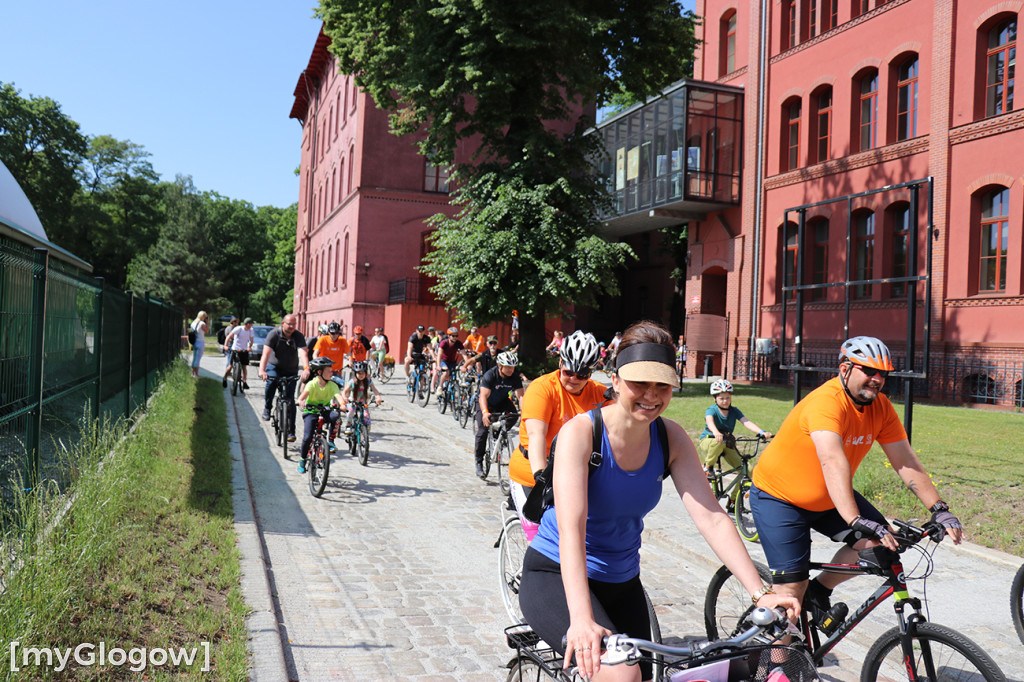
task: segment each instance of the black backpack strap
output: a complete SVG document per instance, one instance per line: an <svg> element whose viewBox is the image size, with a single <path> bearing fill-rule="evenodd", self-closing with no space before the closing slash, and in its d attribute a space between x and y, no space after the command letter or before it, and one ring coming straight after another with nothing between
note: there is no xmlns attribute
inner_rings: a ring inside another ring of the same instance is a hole
<svg viewBox="0 0 1024 682"><path fill-rule="evenodd" d="M664 468L661 480L667 479L670 474L670 455L667 431L664 421L660 416L656 420L657 433L663 456L664 464Z"/></svg>
<svg viewBox="0 0 1024 682"><path fill-rule="evenodd" d="M588 475L593 473L599 467L603 460L602 448L603 424L603 419L600 406L590 410L590 414L592 421L592 452L590 456Z"/></svg>

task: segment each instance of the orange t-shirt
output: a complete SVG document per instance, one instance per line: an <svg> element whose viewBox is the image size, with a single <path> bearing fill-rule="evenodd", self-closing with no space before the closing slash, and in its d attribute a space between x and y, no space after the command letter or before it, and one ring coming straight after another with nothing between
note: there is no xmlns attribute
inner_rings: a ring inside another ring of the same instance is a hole
<svg viewBox="0 0 1024 682"><path fill-rule="evenodd" d="M606 404L603 394L607 388L602 384L591 379L586 383L582 392L578 395L571 394L564 390L559 381L559 371L556 370L531 382L523 397L519 438L520 447L513 455L509 464L509 478L526 486L534 486L534 481L528 458L523 454L523 450L529 447L526 423L527 419L538 419L548 423L544 453L548 452L552 441L564 423L579 414Z"/></svg>
<svg viewBox="0 0 1024 682"><path fill-rule="evenodd" d="M348 341L343 337L339 336L338 341L332 341L330 335L324 335L319 338L314 348L314 356L322 356L331 358L333 362L333 371L339 371L343 368L345 355L349 352L349 346Z"/></svg>
<svg viewBox="0 0 1024 682"><path fill-rule="evenodd" d="M809 433L816 431L831 431L843 437L843 448L853 475L875 441L885 444L897 442L908 437L889 399L881 394L861 412L848 396L837 376L811 392L793 408L769 445L765 449L753 471L753 482L760 489L773 496L810 511L826 511L835 507L827 489L820 461Z"/></svg>
<svg viewBox="0 0 1024 682"><path fill-rule="evenodd" d="M360 336L354 336L349 344L349 347L353 362L366 361L368 353L368 348L362 341Z"/></svg>
<svg viewBox="0 0 1024 682"><path fill-rule="evenodd" d="M477 353L483 353L486 349L486 341L484 336L480 334L475 334L477 335L469 334L464 343L465 347Z"/></svg>

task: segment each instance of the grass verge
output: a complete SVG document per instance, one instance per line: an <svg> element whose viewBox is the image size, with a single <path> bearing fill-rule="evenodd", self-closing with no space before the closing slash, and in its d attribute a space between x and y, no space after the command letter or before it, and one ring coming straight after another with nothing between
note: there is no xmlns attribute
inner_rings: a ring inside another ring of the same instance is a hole
<svg viewBox="0 0 1024 682"><path fill-rule="evenodd" d="M1024 481L1024 450L1020 445L1024 414L916 403L914 407L913 446L943 497L964 524L968 540L1020 556L1024 555L1024 508L1020 504ZM890 518L926 519L929 515L892 470L880 447L875 445L855 475L855 487ZM736 385L733 402L745 415L764 429L775 432L792 407L793 389ZM665 414L677 422L695 439L703 428L705 410L713 404L708 384L685 383ZM895 404L898 413L903 419L903 404ZM737 433L746 432L739 424Z"/></svg>
<svg viewBox="0 0 1024 682"><path fill-rule="evenodd" d="M48 501L26 500L14 551L5 553L6 588L0 599L0 635L5 643L18 641L21 648L6 647L0 654L0 668L8 679L115 680L243 680L248 670L244 605L239 586L240 568L233 527L231 468L224 402L217 381L191 379L185 365L175 363L138 428L125 439L122 425L97 429L90 439L94 446L70 454L79 472L71 496ZM25 647L79 648L82 658L95 664L82 665L73 658L61 671L56 656L52 665L36 665L34 655L24 667ZM193 663L165 661L158 650L199 651ZM204 642L208 642L210 670L204 673ZM99 665L101 642L107 654L106 665ZM115 647L126 651L124 661L118 664Z"/></svg>

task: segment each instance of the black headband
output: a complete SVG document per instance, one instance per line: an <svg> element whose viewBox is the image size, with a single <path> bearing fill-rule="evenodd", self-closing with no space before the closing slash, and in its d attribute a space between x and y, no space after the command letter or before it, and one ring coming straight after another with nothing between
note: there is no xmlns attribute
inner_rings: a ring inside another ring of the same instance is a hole
<svg viewBox="0 0 1024 682"><path fill-rule="evenodd" d="M660 363L675 367L675 353L674 349L659 343L638 343L619 350L615 357L616 368L620 368L630 363L643 361Z"/></svg>

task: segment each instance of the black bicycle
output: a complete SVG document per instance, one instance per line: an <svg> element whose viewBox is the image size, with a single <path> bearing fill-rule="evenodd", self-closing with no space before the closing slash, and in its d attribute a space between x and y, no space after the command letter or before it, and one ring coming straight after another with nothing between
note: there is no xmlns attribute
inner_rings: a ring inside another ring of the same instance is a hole
<svg viewBox="0 0 1024 682"><path fill-rule="evenodd" d="M318 415L313 436L308 454L307 469L310 493L315 497L321 497L326 487L330 465L329 429L330 425L328 417L332 409L330 406L309 406L307 410L315 409Z"/></svg>
<svg viewBox="0 0 1024 682"><path fill-rule="evenodd" d="M489 473L492 464L496 467L498 484L502 493L507 495L511 489L508 476L508 467L514 448L511 435L519 417L519 412L510 412L508 413L494 413L490 415L491 424L488 431L486 450L482 464L485 479Z"/></svg>
<svg viewBox="0 0 1024 682"><path fill-rule="evenodd" d="M746 540L752 542L758 542L758 532L749 506L750 488L752 484L751 472L753 459L757 456L761 444L767 441L764 436L735 436L727 434L726 447L736 451L741 459L741 464L735 468L723 469L723 456L714 465L708 468L707 476L715 497L726 504L727 511L733 516L740 535Z"/></svg>
<svg viewBox="0 0 1024 682"><path fill-rule="evenodd" d="M462 428L465 428L475 413L479 400L479 375L476 369L470 369L466 373L464 378L459 387L459 402L462 408L458 413L457 420Z"/></svg>
<svg viewBox="0 0 1024 682"><path fill-rule="evenodd" d="M288 460L288 433L294 433L294 424L291 425L291 432L288 428L287 419L289 406L294 404L294 388L298 380L297 376L274 378L267 380L275 383L276 394L271 415L271 421L277 445L282 448L282 455L284 459Z"/></svg>
<svg viewBox="0 0 1024 682"><path fill-rule="evenodd" d="M921 600L908 594L907 583L911 580L925 580L933 570L933 555L943 530L930 522L919 528L895 519L899 553L879 546L861 550L857 564L810 563L811 570L823 569L833 573L852 575L873 575L883 578L882 584L844 621L822 642L816 626L809 621L807 609L802 609L799 626L800 636L815 665L821 666L826 655L879 605L892 595L897 626L885 632L871 647L864 661L861 676L862 682L902 679L912 680L967 679L1003 682L1005 678L996 663L977 644L953 629L927 621L921 610ZM710 639L734 634L748 627L748 618L753 609L748 592L724 565L714 575L707 590L704 609L706 633ZM919 553L920 575L909 575L902 565L901 554L911 548ZM763 580L769 584L772 576L766 566L755 564ZM924 548L918 545L925 539L930 540Z"/></svg>
<svg viewBox="0 0 1024 682"><path fill-rule="evenodd" d="M448 371L448 377L442 384L441 389L436 398L436 404L439 414L444 414L449 406L454 406L457 398L458 384L458 380L456 375L457 369L452 369Z"/></svg>
<svg viewBox="0 0 1024 682"><path fill-rule="evenodd" d="M668 645L661 642L615 634L603 639L601 666L634 665L646 661L652 663L655 681L662 682L721 680L733 682L812 682L819 679L813 663L805 652L795 647L763 643L764 639L773 639L785 632L786 622L784 612L759 608L750 613L751 626L733 637L719 641L703 641L687 646ZM509 664L508 682L536 681L544 677L562 682L573 682L583 679L576 667L563 668L564 658L544 643L527 625L517 625L505 629L507 645L517 653Z"/></svg>
<svg viewBox="0 0 1024 682"><path fill-rule="evenodd" d="M367 466L368 460L370 437L370 426L369 421L366 417L366 405L361 402L353 402L353 413L350 420L351 430L345 434L350 454L358 457L361 465Z"/></svg>
<svg viewBox="0 0 1024 682"><path fill-rule="evenodd" d="M242 377L242 365L239 358L239 351L235 350L231 350L231 373L232 383L231 392L233 396L238 394L239 391L244 391L244 385Z"/></svg>
<svg viewBox="0 0 1024 682"><path fill-rule="evenodd" d="M412 370L407 381L407 396L410 402L417 402L424 407L428 404L430 394L429 379L429 374L427 370L427 359L420 359L414 361Z"/></svg>
<svg viewBox="0 0 1024 682"><path fill-rule="evenodd" d="M1017 634L1023 644L1024 642L1024 564L1018 570L1012 583L1010 595L1011 615Z"/></svg>

